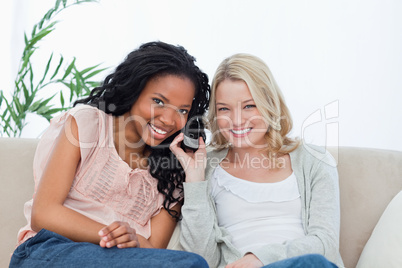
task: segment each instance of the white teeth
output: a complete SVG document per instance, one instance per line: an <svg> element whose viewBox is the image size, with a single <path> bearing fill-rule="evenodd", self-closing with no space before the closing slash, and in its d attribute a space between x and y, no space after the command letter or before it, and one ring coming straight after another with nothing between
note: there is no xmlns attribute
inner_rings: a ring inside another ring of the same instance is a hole
<svg viewBox="0 0 402 268"><path fill-rule="evenodd" d="M154 125L150 124L151 128L156 132L159 134L166 134L167 132L162 130L155 127Z"/></svg>
<svg viewBox="0 0 402 268"><path fill-rule="evenodd" d="M239 130L231 130L233 133L239 135L244 134L250 131L252 129L250 128L245 128L247 129Z"/></svg>

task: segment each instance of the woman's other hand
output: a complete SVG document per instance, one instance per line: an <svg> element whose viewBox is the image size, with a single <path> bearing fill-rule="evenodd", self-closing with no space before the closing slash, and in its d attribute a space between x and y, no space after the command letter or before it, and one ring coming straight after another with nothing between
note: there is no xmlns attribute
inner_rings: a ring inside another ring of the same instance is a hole
<svg viewBox="0 0 402 268"><path fill-rule="evenodd" d="M179 145L183 140L183 133L180 133L173 141L170 146L170 149L179 161L183 168L186 174L185 182L192 182L205 181L206 154L205 144L201 136L199 139L199 146L198 150L193 153L189 151L185 152Z"/></svg>
<svg viewBox="0 0 402 268"><path fill-rule="evenodd" d="M249 253L250 254L247 254L240 259L232 263L227 265L225 268L258 268L263 267L263 263L253 254Z"/></svg>
<svg viewBox="0 0 402 268"><path fill-rule="evenodd" d="M140 245L135 229L131 228L128 223L124 222L116 221L111 224L101 229L98 233L101 239L99 243L101 247L112 248L110 247L116 246L119 248L140 247Z"/></svg>

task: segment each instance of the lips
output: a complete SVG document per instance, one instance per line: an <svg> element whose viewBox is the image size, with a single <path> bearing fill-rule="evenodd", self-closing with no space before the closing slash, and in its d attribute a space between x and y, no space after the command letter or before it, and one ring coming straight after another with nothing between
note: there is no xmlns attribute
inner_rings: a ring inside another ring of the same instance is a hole
<svg viewBox="0 0 402 268"><path fill-rule="evenodd" d="M238 135L243 135L251 131L251 128L246 128L242 129L238 129L236 130L232 129L230 130L233 134Z"/></svg>
<svg viewBox="0 0 402 268"><path fill-rule="evenodd" d="M149 124L149 125L152 129L153 130L157 133L163 135L164 135L168 133L168 131L166 131L156 127L156 126L150 123Z"/></svg>
<svg viewBox="0 0 402 268"><path fill-rule="evenodd" d="M173 129L168 129L155 126L154 124L148 123L148 128L152 139L162 141L164 140L172 133Z"/></svg>

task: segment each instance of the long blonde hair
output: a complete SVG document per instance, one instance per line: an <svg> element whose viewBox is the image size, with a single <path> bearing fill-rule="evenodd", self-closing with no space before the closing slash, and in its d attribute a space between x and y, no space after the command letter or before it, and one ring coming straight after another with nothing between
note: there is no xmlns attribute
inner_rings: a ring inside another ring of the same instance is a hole
<svg viewBox="0 0 402 268"><path fill-rule="evenodd" d="M227 79L235 81L244 81L248 87L259 112L269 125L269 129L265 136L267 143L267 148L263 150L270 156L277 156L291 152L299 145L298 141L287 136L291 130L293 124L289 110L284 102L284 98L271 72L266 64L259 58L252 55L240 53L225 59L218 67L213 78L212 85L210 103L207 119L208 119L207 127L212 132L211 145L217 148L223 148L228 146L228 142L220 132L217 124L216 95L217 88L220 83Z"/></svg>

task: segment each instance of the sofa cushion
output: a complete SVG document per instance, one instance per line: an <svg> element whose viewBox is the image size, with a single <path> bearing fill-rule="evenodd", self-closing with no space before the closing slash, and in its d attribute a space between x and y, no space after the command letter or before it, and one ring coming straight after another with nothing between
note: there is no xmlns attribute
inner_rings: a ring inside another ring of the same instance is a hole
<svg viewBox="0 0 402 268"><path fill-rule="evenodd" d="M356 268L365 267L363 268L380 267L402 267L402 190L394 197L387 207L373 231L367 243L364 248Z"/></svg>

